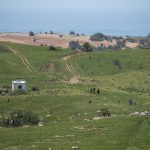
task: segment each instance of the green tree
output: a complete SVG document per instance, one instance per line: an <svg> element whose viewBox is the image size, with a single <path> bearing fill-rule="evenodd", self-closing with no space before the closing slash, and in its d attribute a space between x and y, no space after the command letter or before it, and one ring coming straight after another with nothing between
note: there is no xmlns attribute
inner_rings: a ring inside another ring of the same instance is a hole
<svg viewBox="0 0 150 150"><path fill-rule="evenodd" d="M70 34L71 35L75 35L75 32L74 31L70 31L69 35Z"/></svg>
<svg viewBox="0 0 150 150"><path fill-rule="evenodd" d="M80 49L81 46L80 45L78 41L70 41L69 44L69 49L74 50Z"/></svg>
<svg viewBox="0 0 150 150"><path fill-rule="evenodd" d="M89 52L93 51L93 47L87 42L85 42L82 47L82 51Z"/></svg>
<svg viewBox="0 0 150 150"><path fill-rule="evenodd" d="M105 35L101 33L97 33L93 35L90 37L91 42L92 41L103 41L105 39Z"/></svg>
<svg viewBox="0 0 150 150"><path fill-rule="evenodd" d="M29 36L34 36L34 32L32 31L30 31L29 34Z"/></svg>

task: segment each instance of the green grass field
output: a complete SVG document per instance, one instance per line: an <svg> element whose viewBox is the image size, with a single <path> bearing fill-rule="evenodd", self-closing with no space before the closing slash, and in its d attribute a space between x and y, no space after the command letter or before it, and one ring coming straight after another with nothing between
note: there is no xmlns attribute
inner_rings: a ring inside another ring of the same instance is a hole
<svg viewBox="0 0 150 150"><path fill-rule="evenodd" d="M129 113L150 111L150 49L144 49L125 50L115 51L108 51L85 53L73 54L70 50L60 49L56 51L51 51L46 47L40 47L9 43L0 43L0 88L6 85L11 86L11 81L20 78L25 79L28 84L28 91L27 95L9 95L10 102L7 102L7 96L0 95L0 112L6 113L6 114L15 110L29 110L37 113L44 124L43 127L34 126L13 128L0 128L0 150L49 150L50 147L53 150L71 150L74 145L79 147L80 150L150 150L150 116L130 116ZM97 116L96 112L103 108L108 108L112 115L110 118L106 117L99 120L93 120L93 118ZM95 87L100 89L100 95L90 93L90 89ZM128 98L131 97L135 100L136 105L132 106L128 106ZM69 80L73 78L78 78L80 82L73 84ZM34 92L31 90L34 85L40 89L39 93ZM89 100L92 100L92 104L89 104ZM14 52L10 50L10 49L16 50Z"/></svg>

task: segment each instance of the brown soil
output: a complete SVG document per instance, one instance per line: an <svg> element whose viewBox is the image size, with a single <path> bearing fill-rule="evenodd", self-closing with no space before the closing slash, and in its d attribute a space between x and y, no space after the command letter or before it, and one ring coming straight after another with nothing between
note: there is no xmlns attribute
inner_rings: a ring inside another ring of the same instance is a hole
<svg viewBox="0 0 150 150"><path fill-rule="evenodd" d="M36 46L45 45L49 46L51 45L66 48L68 48L69 42L72 41L79 41L80 44L82 44L86 42L89 42L91 45L96 46L100 46L102 44L107 47L107 46L116 44L115 43L115 41L111 42L106 41L100 42L96 42L89 40L90 36L86 35L75 36L71 35L64 35L61 37L60 38L59 34L37 34L33 37L30 36L26 33L1 33L0 36L0 41L7 41L16 43L32 45L38 45ZM36 42L33 41L35 37L36 41Z"/></svg>

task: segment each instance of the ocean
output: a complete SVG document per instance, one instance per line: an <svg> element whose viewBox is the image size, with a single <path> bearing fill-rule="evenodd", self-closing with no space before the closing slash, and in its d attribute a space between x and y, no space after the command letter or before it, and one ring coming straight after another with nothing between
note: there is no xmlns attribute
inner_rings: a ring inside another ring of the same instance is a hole
<svg viewBox="0 0 150 150"><path fill-rule="evenodd" d="M130 35L131 36L145 36L149 34L150 32L150 18L148 14L146 15L130 15L132 14L124 15L115 14L109 15L99 14L75 15L53 14L34 14L28 14L24 13L19 15L14 13L13 15L9 14L10 13L4 15L0 13L0 32L28 32L32 30L32 31L37 32L48 32L53 31L56 33L66 34L70 32L71 31L73 31L80 34L90 34L90 35L94 33L99 32L103 33L107 35L122 36Z"/></svg>

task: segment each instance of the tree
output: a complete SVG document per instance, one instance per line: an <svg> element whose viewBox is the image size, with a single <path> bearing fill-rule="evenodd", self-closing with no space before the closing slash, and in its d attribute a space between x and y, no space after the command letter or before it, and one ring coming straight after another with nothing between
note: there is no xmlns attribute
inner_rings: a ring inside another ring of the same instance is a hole
<svg viewBox="0 0 150 150"><path fill-rule="evenodd" d="M70 31L69 35L70 34L71 35L75 35L75 32L74 31Z"/></svg>
<svg viewBox="0 0 150 150"><path fill-rule="evenodd" d="M124 39L122 40L117 40L116 48L119 49L121 49L125 47L126 46L126 42L128 42Z"/></svg>
<svg viewBox="0 0 150 150"><path fill-rule="evenodd" d="M70 41L69 44L69 49L74 50L80 49L81 46L80 45L78 41Z"/></svg>
<svg viewBox="0 0 150 150"><path fill-rule="evenodd" d="M29 34L29 36L34 36L34 32L30 31Z"/></svg>
<svg viewBox="0 0 150 150"><path fill-rule="evenodd" d="M93 47L87 42L85 42L82 47L82 51L89 52L93 51Z"/></svg>
<svg viewBox="0 0 150 150"><path fill-rule="evenodd" d="M50 31L50 34L54 34L54 32L52 31Z"/></svg>
<svg viewBox="0 0 150 150"><path fill-rule="evenodd" d="M103 41L105 39L105 35L101 33L97 33L93 35L90 37L91 42L92 41Z"/></svg>

